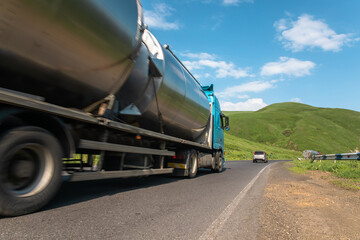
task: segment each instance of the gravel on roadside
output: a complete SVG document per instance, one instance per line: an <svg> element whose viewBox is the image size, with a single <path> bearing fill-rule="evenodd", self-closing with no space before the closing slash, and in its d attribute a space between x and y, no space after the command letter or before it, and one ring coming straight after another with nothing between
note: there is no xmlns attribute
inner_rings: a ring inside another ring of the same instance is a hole
<svg viewBox="0 0 360 240"><path fill-rule="evenodd" d="M303 175L291 172L288 168L291 163L287 162L277 163L272 165L262 201L261 202L260 217L261 221L257 235L257 239L356 239L360 239L360 191L345 190L330 183L331 178L330 173L315 171L311 171Z"/></svg>

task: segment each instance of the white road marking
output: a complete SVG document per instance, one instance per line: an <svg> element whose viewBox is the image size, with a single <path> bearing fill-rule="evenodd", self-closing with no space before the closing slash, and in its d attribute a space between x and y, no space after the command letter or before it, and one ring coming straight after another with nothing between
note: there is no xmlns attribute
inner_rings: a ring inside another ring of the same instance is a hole
<svg viewBox="0 0 360 240"><path fill-rule="evenodd" d="M223 226L234 211L240 202L249 190L254 184L259 177L265 169L271 165L272 164L269 164L261 170L235 198L233 200L218 217L207 229L199 238L199 240L210 240L214 239L217 235L217 234L223 227Z"/></svg>

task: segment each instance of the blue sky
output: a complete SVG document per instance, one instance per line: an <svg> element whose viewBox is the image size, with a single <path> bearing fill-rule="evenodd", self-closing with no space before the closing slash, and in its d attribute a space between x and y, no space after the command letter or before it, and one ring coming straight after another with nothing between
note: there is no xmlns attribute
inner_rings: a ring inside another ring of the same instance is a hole
<svg viewBox="0 0 360 240"><path fill-rule="evenodd" d="M145 22L152 33L157 37L161 44L169 44L171 48L202 85L213 84L223 110L253 111L274 103L294 101L318 107L342 108L360 111L359 91L360 77L360 0L354 0L185 0L179 1L143 0L142 4L144 8Z"/></svg>

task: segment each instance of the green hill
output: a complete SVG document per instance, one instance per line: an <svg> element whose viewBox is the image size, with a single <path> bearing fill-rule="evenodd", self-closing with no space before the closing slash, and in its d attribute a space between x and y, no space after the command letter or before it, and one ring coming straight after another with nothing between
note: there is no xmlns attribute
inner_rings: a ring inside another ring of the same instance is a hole
<svg viewBox="0 0 360 240"><path fill-rule="evenodd" d="M290 150L298 152L308 149L316 150L324 153L341 153L350 152L360 147L360 112L342 109L318 108L303 104L286 102L270 105L255 112L225 112L230 118L230 129L225 140L228 146L234 140L232 137L249 141L255 144L262 144L251 151L259 150L271 147L276 147L277 149Z"/></svg>
<svg viewBox="0 0 360 240"><path fill-rule="evenodd" d="M231 135L232 134L225 133L225 150L226 148L225 159L228 160L251 160L253 157L253 152L257 150L262 150L268 153L270 159L274 159L291 160L296 159L302 157L302 153L298 151L290 150L273 146L269 146L265 144L260 143L251 141Z"/></svg>

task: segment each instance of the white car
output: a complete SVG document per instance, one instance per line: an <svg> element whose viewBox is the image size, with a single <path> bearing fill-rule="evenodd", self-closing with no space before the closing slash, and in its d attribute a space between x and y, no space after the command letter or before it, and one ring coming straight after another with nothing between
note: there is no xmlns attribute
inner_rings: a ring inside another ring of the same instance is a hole
<svg viewBox="0 0 360 240"><path fill-rule="evenodd" d="M260 160L266 163L268 162L268 155L263 151L256 151L254 152L253 161L254 163Z"/></svg>

